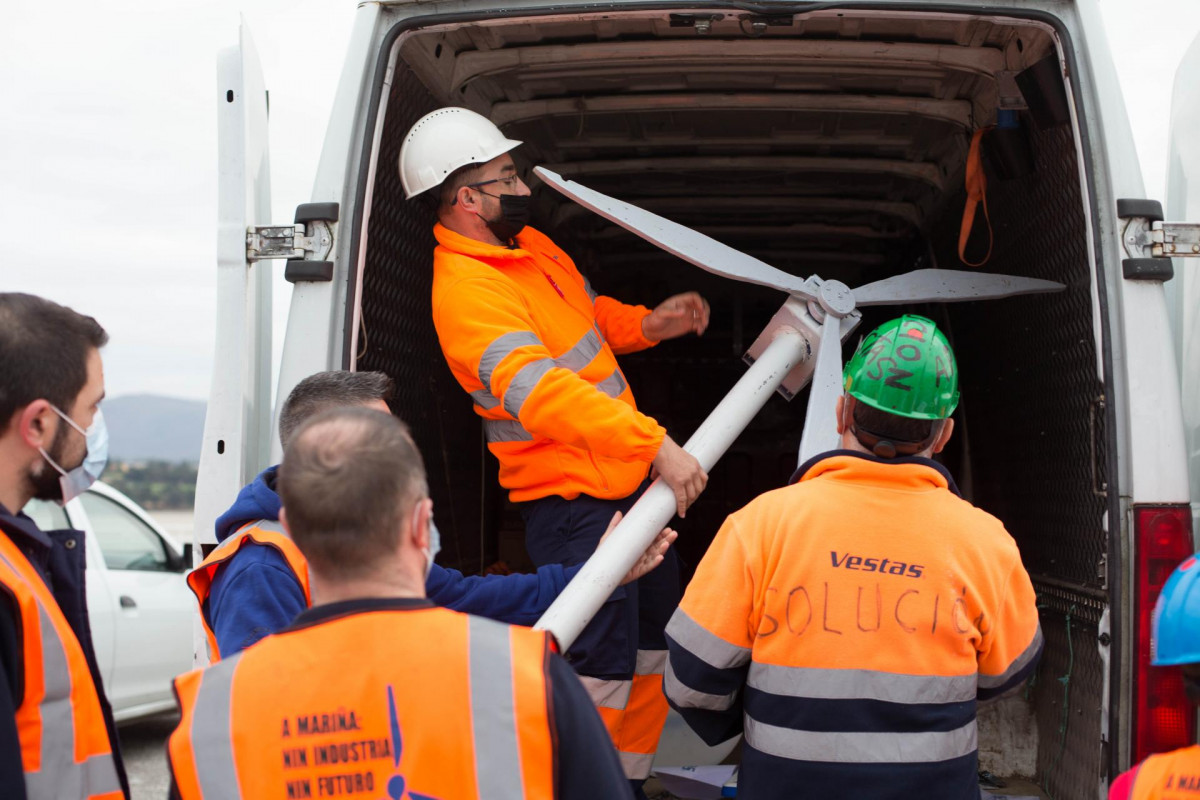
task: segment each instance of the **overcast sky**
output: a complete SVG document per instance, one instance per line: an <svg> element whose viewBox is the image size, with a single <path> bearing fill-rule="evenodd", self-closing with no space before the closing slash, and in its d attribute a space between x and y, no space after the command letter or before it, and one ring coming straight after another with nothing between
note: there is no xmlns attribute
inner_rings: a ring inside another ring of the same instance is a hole
<svg viewBox="0 0 1200 800"><path fill-rule="evenodd" d="M95 316L111 333L104 355L109 396L144 392L199 399L207 398L215 335L216 57L218 49L236 44L240 11L254 34L271 99L271 155L274 222L290 222L296 205L307 201L355 11L355 3L326 0L170 0L154 2L8 0L0 36L0 213L5 254L0 261L0 289L37 293ZM1101 0L1150 198L1165 196L1165 157L1171 88L1179 58L1200 30L1200 0ZM277 339L282 335L291 286L279 278L275 287Z"/></svg>

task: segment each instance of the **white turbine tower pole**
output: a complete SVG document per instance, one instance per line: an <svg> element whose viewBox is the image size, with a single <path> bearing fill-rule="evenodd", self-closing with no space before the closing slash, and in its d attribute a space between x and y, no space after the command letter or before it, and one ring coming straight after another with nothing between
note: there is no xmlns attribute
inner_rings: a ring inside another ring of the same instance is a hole
<svg viewBox="0 0 1200 800"><path fill-rule="evenodd" d="M659 477L647 490L534 626L553 633L564 651L571 645L645 550L676 513L676 500L673 490ZM809 357L812 348L803 334L792 328L780 328L770 344L686 443L684 449L695 457L706 471L711 469L795 367Z"/></svg>

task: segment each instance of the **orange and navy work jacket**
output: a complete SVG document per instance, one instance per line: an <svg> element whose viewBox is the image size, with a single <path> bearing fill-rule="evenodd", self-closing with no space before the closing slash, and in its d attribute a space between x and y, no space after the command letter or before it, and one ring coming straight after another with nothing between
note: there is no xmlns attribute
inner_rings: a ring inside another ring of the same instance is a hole
<svg viewBox="0 0 1200 800"><path fill-rule="evenodd" d="M669 659L663 686L668 699L701 736L714 743L744 731L746 749L739 778L739 798L794 798L799 786L812 797L978 798L976 704L1018 686L1032 671L1043 647L1035 596L1016 545L1000 521L957 497L948 474L933 461L920 458L885 459L835 450L808 463L796 484L762 495L727 519L707 552L667 628Z"/></svg>
<svg viewBox="0 0 1200 800"><path fill-rule="evenodd" d="M174 682L183 717L168 742L169 765L181 799L302 798L349 796L450 800L554 798L554 742L547 675L550 646L547 634L431 606L399 611L381 601L377 609L332 613L319 621L278 633L206 669L181 676Z"/></svg>
<svg viewBox="0 0 1200 800"><path fill-rule="evenodd" d="M24 685L15 714L24 772L26 798L30 800L118 800L124 797L101 704L82 646L41 576L9 537L0 531L0 589L12 597L19 612Z"/></svg>
<svg viewBox="0 0 1200 800"><path fill-rule="evenodd" d="M515 503L556 495L572 500L581 493L604 499L623 498L642 483L665 435L665 429L639 411L615 355L642 350L655 344L643 336L640 323L650 310L596 295L569 257L545 235L528 226L518 235L515 249L485 244L453 232L438 224L434 230L439 245L434 251L433 318L443 352L454 376L473 399L475 411L484 419L485 436L500 465L499 479Z"/></svg>
<svg viewBox="0 0 1200 800"><path fill-rule="evenodd" d="M1167 753L1152 755L1130 772L1119 777L1110 790L1109 800L1193 800L1200 795L1200 745L1193 745Z"/></svg>
<svg viewBox="0 0 1200 800"><path fill-rule="evenodd" d="M219 567L234 556L244 544L251 543L276 548L284 558L303 590L307 605L311 606L311 594L309 582L307 560L279 523L268 520L258 520L244 526L210 552L203 562L187 576L187 582L199 602L202 622L208 644L210 661L219 661L221 656L216 635L205 612L206 604Z"/></svg>

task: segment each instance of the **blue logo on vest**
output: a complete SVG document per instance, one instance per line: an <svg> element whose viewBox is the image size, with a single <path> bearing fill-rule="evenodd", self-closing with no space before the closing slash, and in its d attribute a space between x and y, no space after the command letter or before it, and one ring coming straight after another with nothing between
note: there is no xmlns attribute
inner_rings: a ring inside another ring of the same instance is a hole
<svg viewBox="0 0 1200 800"><path fill-rule="evenodd" d="M402 741L395 701L393 688L390 684L387 689L389 709L390 729L393 747L392 751L394 767L398 770L401 757ZM428 795L418 793L407 788L406 782L403 776L398 772L389 779L387 786L388 797L392 800L438 800L438 798Z"/></svg>

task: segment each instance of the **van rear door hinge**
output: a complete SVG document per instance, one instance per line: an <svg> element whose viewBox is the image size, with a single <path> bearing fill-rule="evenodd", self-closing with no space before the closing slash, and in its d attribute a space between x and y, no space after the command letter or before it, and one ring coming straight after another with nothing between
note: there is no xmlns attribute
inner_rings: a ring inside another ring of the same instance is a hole
<svg viewBox="0 0 1200 800"><path fill-rule="evenodd" d="M315 229L312 235L308 235L305 225L267 226L252 226L247 229L247 261L253 261L284 258L289 259L303 258L308 254L315 254L320 252L322 257L328 253L332 240L327 229L321 230L323 226L318 223L313 225Z"/></svg>
<svg viewBox="0 0 1200 800"><path fill-rule="evenodd" d="M1125 221L1122 237L1123 248L1129 257L1123 260L1124 277L1128 279L1167 281L1174 276L1171 259L1177 257L1200 257L1200 223L1164 222L1161 205L1157 201L1122 199L1118 201L1118 217Z"/></svg>
<svg viewBox="0 0 1200 800"><path fill-rule="evenodd" d="M309 203L298 206L294 225L254 226L247 228L246 241L246 259L251 262L270 259L288 259L284 277L291 282L332 281L332 262L327 260L333 248L335 227L338 219L338 203Z"/></svg>

